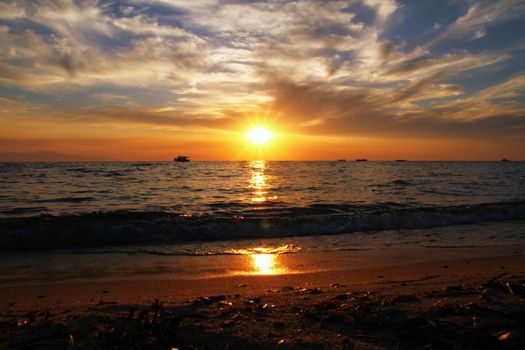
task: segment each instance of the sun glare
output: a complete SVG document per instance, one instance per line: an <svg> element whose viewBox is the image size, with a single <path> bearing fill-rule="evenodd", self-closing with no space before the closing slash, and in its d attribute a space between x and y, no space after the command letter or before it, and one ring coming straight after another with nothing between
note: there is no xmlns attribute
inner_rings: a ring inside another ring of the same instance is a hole
<svg viewBox="0 0 525 350"><path fill-rule="evenodd" d="M257 272L257 273L262 274L269 274L267 275L275 274L275 255L273 254L253 254L252 257L254 266Z"/></svg>
<svg viewBox="0 0 525 350"><path fill-rule="evenodd" d="M258 127L257 128L251 129L247 134L248 139L254 144L260 145L265 144L272 138L272 134L266 128Z"/></svg>

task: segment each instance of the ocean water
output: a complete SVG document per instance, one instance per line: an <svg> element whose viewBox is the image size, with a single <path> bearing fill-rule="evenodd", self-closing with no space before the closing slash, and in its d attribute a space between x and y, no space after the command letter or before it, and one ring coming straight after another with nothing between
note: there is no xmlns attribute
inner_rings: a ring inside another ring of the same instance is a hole
<svg viewBox="0 0 525 350"><path fill-rule="evenodd" d="M48 163L5 163L0 165L0 284L10 285L82 280L165 278L193 279L243 275L267 275L329 271L446 259L467 258L521 254L525 253L525 162L252 162Z"/></svg>
<svg viewBox="0 0 525 350"><path fill-rule="evenodd" d="M237 239L263 239L298 236L349 234L359 232L377 232L400 229L423 229L432 227L525 219L525 162L193 162L185 163L163 162L79 163L0 163L0 245L3 250L104 246L215 241Z"/></svg>

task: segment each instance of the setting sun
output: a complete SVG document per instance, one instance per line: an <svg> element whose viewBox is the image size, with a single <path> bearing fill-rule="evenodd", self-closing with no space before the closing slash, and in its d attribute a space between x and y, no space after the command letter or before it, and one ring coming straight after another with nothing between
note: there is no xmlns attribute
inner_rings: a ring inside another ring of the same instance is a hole
<svg viewBox="0 0 525 350"><path fill-rule="evenodd" d="M247 138L253 143L259 145L267 143L272 137L272 136L271 132L266 129L267 128L258 127L250 130L247 134Z"/></svg>

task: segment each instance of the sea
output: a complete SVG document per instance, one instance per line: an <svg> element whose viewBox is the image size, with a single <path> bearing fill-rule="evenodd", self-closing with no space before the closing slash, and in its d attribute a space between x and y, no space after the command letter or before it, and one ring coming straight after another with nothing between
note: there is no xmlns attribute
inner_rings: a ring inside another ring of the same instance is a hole
<svg viewBox="0 0 525 350"><path fill-rule="evenodd" d="M323 264L342 252L338 259L347 264L356 264L364 252L373 250L387 252L397 249L423 249L420 258L428 258L432 248L453 251L478 248L486 252L499 251L493 247L517 249L525 244L525 162L371 161L247 161L225 162L192 161L186 162L0 163L0 282L14 284L90 278L131 278L139 274L151 276L222 276L240 273L283 272L283 269L250 271L250 267L236 268L238 259L259 254L300 257L317 251L317 261L290 267L286 271L309 272L323 268Z"/></svg>

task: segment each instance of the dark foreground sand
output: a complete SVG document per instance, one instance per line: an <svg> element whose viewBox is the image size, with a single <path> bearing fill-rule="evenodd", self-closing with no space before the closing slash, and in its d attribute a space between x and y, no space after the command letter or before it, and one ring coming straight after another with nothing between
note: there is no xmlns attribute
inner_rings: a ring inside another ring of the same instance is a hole
<svg viewBox="0 0 525 350"><path fill-rule="evenodd" d="M0 287L0 349L102 349L106 348L189 349L525 349L525 254L495 258L479 258L316 273L273 276L239 276L201 280L149 280L82 282L28 286Z"/></svg>

